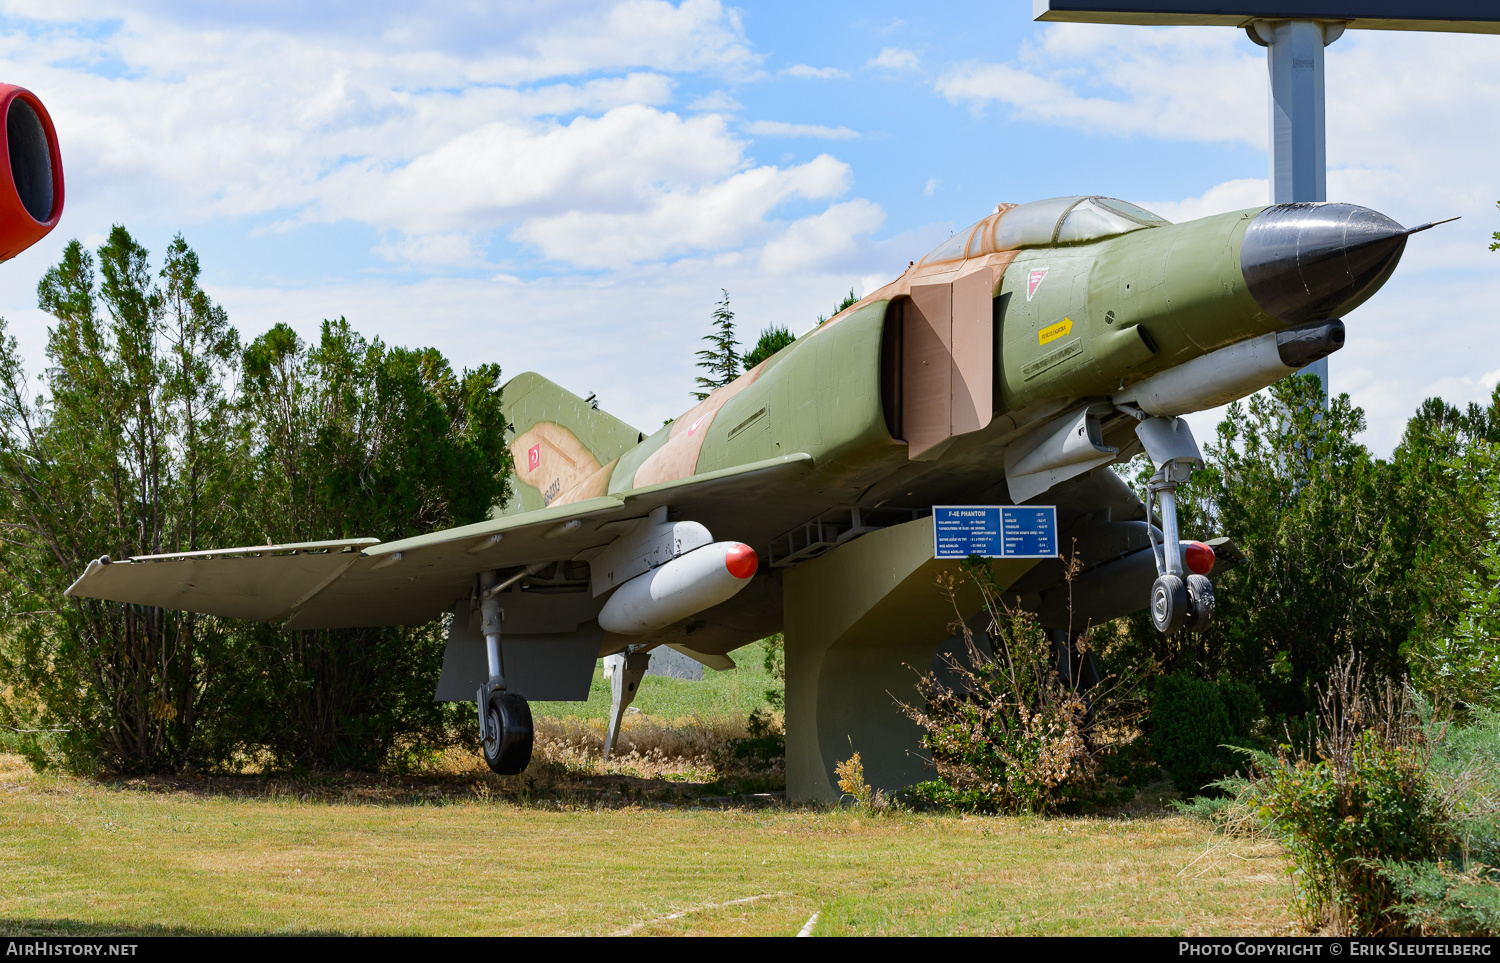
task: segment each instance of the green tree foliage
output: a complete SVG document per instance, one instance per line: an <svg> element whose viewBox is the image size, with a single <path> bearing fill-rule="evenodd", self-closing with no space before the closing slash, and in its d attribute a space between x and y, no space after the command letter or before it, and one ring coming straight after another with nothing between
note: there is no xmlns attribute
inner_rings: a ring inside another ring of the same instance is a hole
<svg viewBox="0 0 1500 963"><path fill-rule="evenodd" d="M1478 568L1463 575L1458 603L1460 612L1449 633L1431 633L1413 648L1414 675L1424 689L1441 699L1477 707L1500 708L1500 448L1488 444L1480 448L1475 458L1485 464L1487 524L1478 537Z"/></svg>
<svg viewBox="0 0 1500 963"><path fill-rule="evenodd" d="M281 324L247 346L244 356L244 407L261 415L250 421L253 471L263 482L248 496L267 543L374 534L387 540L482 520L502 496L511 461L504 445L497 366L487 365L458 377L437 351L394 348L359 337L343 318L324 322L319 344L308 346ZM425 626L281 632L272 627L257 627L256 668L243 691L243 712L255 719L247 728L282 766L372 769L387 761L402 739L440 744L456 712L431 701L446 637L441 622Z"/></svg>
<svg viewBox="0 0 1500 963"><path fill-rule="evenodd" d="M60 743L66 760L81 769L98 763L131 772L173 767L193 761L200 724L217 710L203 695L224 669L227 638L216 621L184 613L64 598L62 592L93 559L188 551L237 533L233 478L223 469L237 458L233 413L220 385L236 368L236 338L223 313L198 287L198 262L179 236L171 245L159 281L150 271L147 252L118 225L94 258L75 240L39 283L39 305L56 319L48 340L47 394L31 397L14 338L0 334L0 522L6 535L0 549L7 635L0 662L24 702L13 700L5 707L31 723L64 729Z"/></svg>
<svg viewBox="0 0 1500 963"><path fill-rule="evenodd" d="M747 371L755 367L795 341L795 337L786 326L773 326L762 331L754 349L744 357L744 366Z"/></svg>
<svg viewBox="0 0 1500 963"><path fill-rule="evenodd" d="M1131 617L1129 659L1151 658L1169 672L1185 669L1204 680L1226 675L1254 683L1270 712L1300 716L1310 707L1313 685L1326 674L1336 652L1370 647L1375 626L1367 620L1367 587L1381 520L1376 514L1374 465L1367 451L1353 439L1365 426L1363 414L1345 395L1333 399L1325 412L1316 380L1298 377L1282 381L1261 394L1230 407L1214 441L1203 444L1207 463L1178 494L1183 533L1230 534L1249 559L1247 565L1214 575L1218 604L1214 621L1206 631L1165 638L1155 631L1144 612ZM1382 662L1395 669L1396 652ZM1150 466L1141 469L1141 491Z"/></svg>
<svg viewBox="0 0 1500 963"><path fill-rule="evenodd" d="M729 308L730 300L727 290L722 290L723 298L718 302L712 315L713 330L702 338L712 346L697 352L697 366L708 373L696 378L697 387L704 390L693 391L695 399L705 400L712 391L733 381L740 376L742 360L738 352L733 312Z"/></svg>
<svg viewBox="0 0 1500 963"><path fill-rule="evenodd" d="M1205 631L1166 639L1155 632L1144 612L1130 618L1126 644L1113 654L1128 661L1151 657L1167 671L1188 670L1202 680L1227 675L1255 686L1272 715L1300 717L1312 708L1314 684L1328 673L1337 652L1357 651L1382 677L1399 678L1420 664L1450 632L1463 607L1465 578L1478 567L1478 549L1486 540L1482 493L1483 451L1500 428L1500 391L1488 407L1473 405L1464 413L1434 398L1422 404L1389 461L1375 458L1353 439L1364 427L1364 414L1341 395L1324 411L1311 378L1292 378L1230 408L1213 441L1204 445L1207 464L1179 493L1181 530L1202 537L1229 534L1250 559L1242 567L1214 573L1218 606L1214 623ZM1143 490L1148 467L1139 473L1137 487Z"/></svg>
<svg viewBox="0 0 1500 963"><path fill-rule="evenodd" d="M39 284L39 303L52 317L43 392L32 398L14 340L0 328L0 557L5 622L0 667L12 687L0 710L17 727L61 729L61 759L72 768L150 771L223 766L238 752L259 754L282 766L373 768L416 746L438 744L455 730L431 697L442 647L442 627L298 632L160 609L62 597L90 560L361 535L392 539L483 519L501 501L509 471L497 365L455 374L437 351L388 348L357 336L343 319L325 323L319 344L306 346L283 324L243 348L224 311L201 290L199 260L180 236L168 248L163 269L153 275L146 250L118 226L94 257L74 240Z"/></svg>
<svg viewBox="0 0 1500 963"><path fill-rule="evenodd" d="M855 295L852 287L847 295L841 299L831 314L825 317L820 315L817 320L818 325L825 323L828 319L835 316L854 304L859 300Z"/></svg>
<svg viewBox="0 0 1500 963"><path fill-rule="evenodd" d="M1252 734L1264 711L1253 687L1232 680L1204 681L1183 670L1155 679L1149 733L1157 761L1184 795L1197 794L1214 782L1244 768L1244 758L1230 747L1256 748L1259 744Z"/></svg>
<svg viewBox="0 0 1500 963"><path fill-rule="evenodd" d="M1373 577L1369 581L1372 617L1385 627L1391 641L1424 689L1437 680L1430 670L1448 656L1440 653L1465 607L1465 587L1480 569L1481 552L1490 541L1486 516L1486 477L1494 477L1493 445L1500 440L1500 398L1499 394L1488 408L1473 404L1463 413L1438 399L1427 399L1410 422L1390 462L1376 463L1380 478L1377 511L1383 521Z"/></svg>

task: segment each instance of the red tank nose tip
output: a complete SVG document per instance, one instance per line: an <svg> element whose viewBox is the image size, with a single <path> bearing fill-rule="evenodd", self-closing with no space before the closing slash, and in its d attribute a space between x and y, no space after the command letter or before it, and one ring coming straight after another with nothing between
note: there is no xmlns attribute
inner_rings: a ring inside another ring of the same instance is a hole
<svg viewBox="0 0 1500 963"><path fill-rule="evenodd" d="M1192 572L1199 575L1207 575L1213 568L1216 558L1214 551L1210 546L1200 542L1191 542L1184 551L1184 560L1187 568Z"/></svg>
<svg viewBox="0 0 1500 963"><path fill-rule="evenodd" d="M740 543L728 549L725 560L727 571L736 578L743 580L752 577L758 568L758 561L756 553L750 546Z"/></svg>

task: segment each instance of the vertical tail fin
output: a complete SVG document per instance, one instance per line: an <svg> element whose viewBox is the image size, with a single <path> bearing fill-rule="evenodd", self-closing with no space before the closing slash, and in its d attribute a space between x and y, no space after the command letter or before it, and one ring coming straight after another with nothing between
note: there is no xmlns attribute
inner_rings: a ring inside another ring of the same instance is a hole
<svg viewBox="0 0 1500 963"><path fill-rule="evenodd" d="M574 394L530 371L510 380L503 387L504 404L513 435L509 445L515 464L514 498L505 513L536 510L554 504L578 501L606 493L610 466L625 452L645 439L641 432Z"/></svg>

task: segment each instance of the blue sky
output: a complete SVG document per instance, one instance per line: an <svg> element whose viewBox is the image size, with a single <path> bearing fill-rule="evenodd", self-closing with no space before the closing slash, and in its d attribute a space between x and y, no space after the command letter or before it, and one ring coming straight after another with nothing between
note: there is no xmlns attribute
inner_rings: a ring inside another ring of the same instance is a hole
<svg viewBox="0 0 1500 963"><path fill-rule="evenodd" d="M1178 220L1265 202L1267 116L1264 53L1234 29L1034 25L1029 0L963 4L719 4L711 0L485 4L185 4L21 0L0 4L1 79L38 92L60 128L69 206L56 233L0 270L0 311L30 359L41 363L47 318L35 309L35 281L72 236L96 246L113 223L124 223L156 253L180 230L202 256L208 288L247 336L282 320L311 335L322 318L341 315L390 343L436 345L459 365L497 360L508 374L535 369L645 428L687 407L695 351L721 287L729 290L746 340L773 323L804 331L850 287L862 294L998 203L1095 192L1124 197ZM1437 393L1458 404L1485 397L1499 378L1500 256L1484 250L1500 219L1495 158L1500 155L1500 38L1350 31L1328 50L1330 199L1368 204L1408 224L1461 214L1459 223L1414 238L1394 281L1349 317L1350 345L1334 359L1332 383L1368 410L1370 447L1387 454L1420 399Z"/></svg>

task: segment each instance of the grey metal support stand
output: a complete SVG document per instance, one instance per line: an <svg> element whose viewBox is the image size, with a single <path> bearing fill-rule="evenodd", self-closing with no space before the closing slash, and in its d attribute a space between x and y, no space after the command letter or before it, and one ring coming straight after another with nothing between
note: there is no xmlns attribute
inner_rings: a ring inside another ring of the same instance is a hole
<svg viewBox="0 0 1500 963"><path fill-rule="evenodd" d="M1270 166L1272 204L1326 201L1325 47L1342 35L1345 26L1340 22L1305 20L1254 20L1244 28L1252 41L1267 48L1270 89ZM1321 381L1324 409L1329 404L1328 359L1323 357L1300 370L1297 375L1316 375Z"/></svg>

